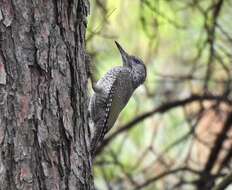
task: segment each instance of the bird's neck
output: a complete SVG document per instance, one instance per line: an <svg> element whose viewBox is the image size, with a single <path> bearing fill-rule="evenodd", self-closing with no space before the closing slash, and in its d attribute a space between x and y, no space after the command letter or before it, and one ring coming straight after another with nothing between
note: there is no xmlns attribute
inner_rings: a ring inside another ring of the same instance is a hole
<svg viewBox="0 0 232 190"><path fill-rule="evenodd" d="M143 83L143 76L141 71L137 69L132 69L132 73L131 71L132 77L132 82L134 89L136 88Z"/></svg>

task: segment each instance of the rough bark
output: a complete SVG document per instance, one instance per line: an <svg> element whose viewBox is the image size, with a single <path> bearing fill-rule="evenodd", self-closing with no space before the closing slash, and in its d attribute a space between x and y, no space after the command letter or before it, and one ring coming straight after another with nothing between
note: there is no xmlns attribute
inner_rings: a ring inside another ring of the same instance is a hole
<svg viewBox="0 0 232 190"><path fill-rule="evenodd" d="M87 120L87 79L85 59L85 40L86 18L89 7L87 0L0 0L0 190L15 190L28 189L39 190L54 189L77 190L93 188L91 156L88 149L89 138Z"/></svg>

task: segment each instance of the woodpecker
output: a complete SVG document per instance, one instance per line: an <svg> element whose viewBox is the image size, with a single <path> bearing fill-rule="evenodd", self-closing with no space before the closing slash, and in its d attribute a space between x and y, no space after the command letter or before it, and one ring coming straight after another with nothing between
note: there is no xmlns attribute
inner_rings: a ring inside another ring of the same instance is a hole
<svg viewBox="0 0 232 190"><path fill-rule="evenodd" d="M100 79L93 88L94 92L90 100L89 107L89 111L90 117L92 124L92 126L91 133L92 131L90 148L93 153L96 149L98 144L101 143L106 133L112 128L118 117L120 113L126 105L136 88L144 82L147 74L145 65L142 60L137 57L130 55L121 47L119 43L115 41L117 47L120 53L122 58L123 66L118 66L113 68L106 73L105 76Z"/></svg>

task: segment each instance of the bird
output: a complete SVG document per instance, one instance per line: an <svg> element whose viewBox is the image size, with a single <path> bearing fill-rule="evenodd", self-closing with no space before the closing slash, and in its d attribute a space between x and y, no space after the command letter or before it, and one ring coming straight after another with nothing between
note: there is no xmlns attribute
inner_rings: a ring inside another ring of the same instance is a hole
<svg viewBox="0 0 232 190"><path fill-rule="evenodd" d="M90 150L94 154L97 147L103 140L106 134L114 125L120 113L127 104L133 93L137 88L139 86L144 83L147 75L146 67L141 59L133 55L128 54L121 46L116 40L115 43L121 55L123 66L117 66L109 70L96 84L93 88L94 92L90 99L89 108L89 113L92 125L91 130Z"/></svg>

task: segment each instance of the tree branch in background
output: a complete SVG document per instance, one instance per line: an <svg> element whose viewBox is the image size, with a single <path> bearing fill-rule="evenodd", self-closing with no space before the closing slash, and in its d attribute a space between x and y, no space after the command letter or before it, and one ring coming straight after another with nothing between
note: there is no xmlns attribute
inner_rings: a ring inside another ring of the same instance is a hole
<svg viewBox="0 0 232 190"><path fill-rule="evenodd" d="M225 190L231 183L232 185L232 171L230 174L223 178L221 182L212 189L214 190Z"/></svg>
<svg viewBox="0 0 232 190"><path fill-rule="evenodd" d="M163 113L175 108L182 106L186 106L186 104L189 104L198 101L212 101L223 102L227 104L232 105L232 101L222 95L194 95L194 94L189 97L182 100L178 100L170 102L165 103L149 112L143 114L139 116L127 124L121 127L104 140L103 142L98 148L96 152L96 155L99 155L102 151L115 137L124 132L129 130L135 126L137 124L157 113Z"/></svg>
<svg viewBox="0 0 232 190"><path fill-rule="evenodd" d="M213 147L210 152L210 154L207 161L205 165L205 167L202 171L200 177L199 175L199 180L197 184L199 190L204 189L211 189L214 184L214 180L212 177L211 172L219 156L221 151L223 150L222 145L223 147L223 144L227 138L227 135L232 125L232 113L231 111L228 115L223 128L217 136Z"/></svg>
<svg viewBox="0 0 232 190"><path fill-rule="evenodd" d="M198 171L196 171L190 168L185 167L174 169L167 171L166 171L156 176L146 180L147 181L137 186L134 190L138 190L142 189L147 186L148 186L152 183L153 183L158 180L167 176L175 173L187 171L193 173L198 174Z"/></svg>

